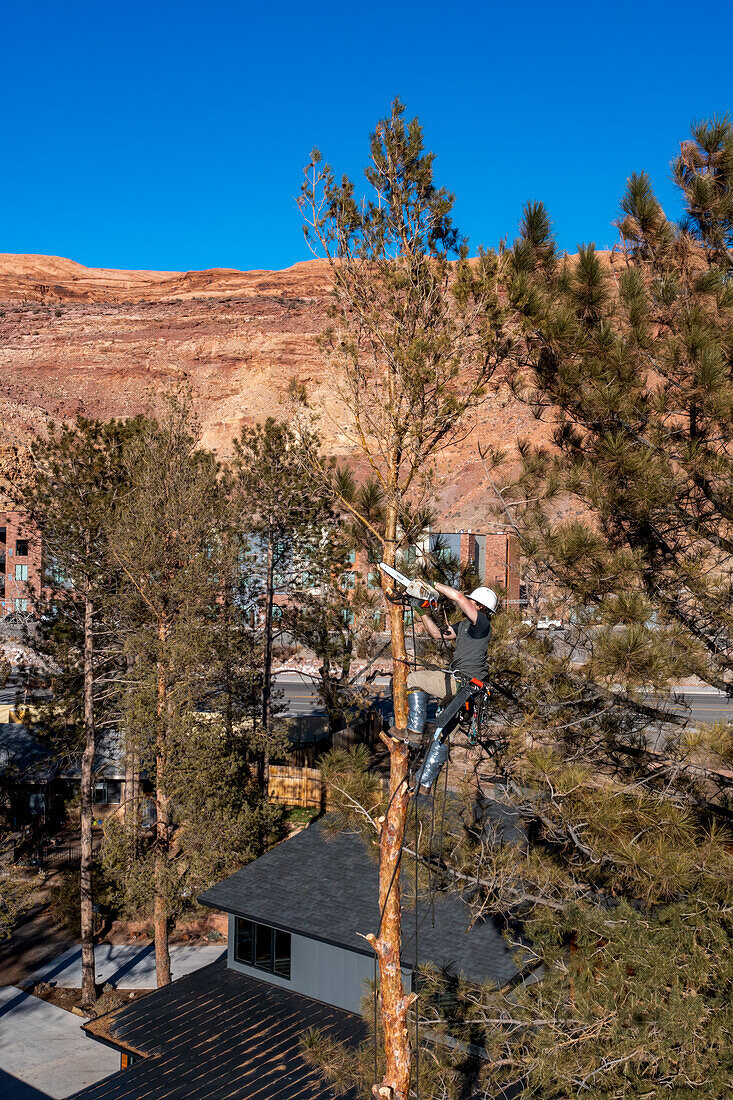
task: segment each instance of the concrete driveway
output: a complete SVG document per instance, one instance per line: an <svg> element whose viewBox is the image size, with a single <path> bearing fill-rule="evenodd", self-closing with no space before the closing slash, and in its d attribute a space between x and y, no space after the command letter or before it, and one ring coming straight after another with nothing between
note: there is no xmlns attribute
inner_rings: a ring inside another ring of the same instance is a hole
<svg viewBox="0 0 733 1100"><path fill-rule="evenodd" d="M95 947L95 964L97 985L102 985L108 982L120 989L152 989L156 987L155 956L153 943L141 945L118 945L100 944ZM34 980L43 980L64 988L81 986L81 946L77 945L60 954L54 961L43 966L33 974ZM226 952L226 945L214 946L170 945L172 981L215 961Z"/></svg>
<svg viewBox="0 0 733 1100"><path fill-rule="evenodd" d="M62 1099L118 1070L120 1059L116 1052L86 1038L80 1029L83 1021L78 1017L12 986L0 987L0 1096L5 1100L41 1100L46 1097Z"/></svg>

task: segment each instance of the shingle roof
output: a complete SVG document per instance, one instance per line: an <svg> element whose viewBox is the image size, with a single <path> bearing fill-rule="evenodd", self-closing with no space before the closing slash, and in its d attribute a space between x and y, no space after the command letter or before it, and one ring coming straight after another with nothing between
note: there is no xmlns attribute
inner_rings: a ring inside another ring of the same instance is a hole
<svg viewBox="0 0 733 1100"><path fill-rule="evenodd" d="M299 1039L310 1028L318 1028L342 1042L355 1043L365 1036L364 1022L355 1015L271 985L264 981L229 970L222 959L86 1025L85 1030L93 1037L148 1056L137 1063L76 1094L71 1100L210 1100L334 1100L338 1094L324 1085L317 1071L303 1060Z"/></svg>
<svg viewBox="0 0 733 1100"><path fill-rule="evenodd" d="M38 737L21 724L9 722L0 724L0 773L15 775L32 782L46 782L55 775L56 766L50 755L48 748L43 745Z"/></svg>
<svg viewBox="0 0 733 1100"><path fill-rule="evenodd" d="M0 772L17 775L31 782L47 782L58 776L65 778L79 778L81 773L80 751L72 753L66 758L61 758L36 734L20 723L0 723ZM99 735L94 762L94 772L97 777L124 778L125 772L124 749L120 734L115 731L107 731Z"/></svg>
<svg viewBox="0 0 733 1100"><path fill-rule="evenodd" d="M319 822L279 845L200 896L200 903L280 928L372 955L372 951L357 933L376 932L379 923L377 870L357 834L341 833L331 838ZM491 980L502 986L518 972L498 924L489 919L471 924L470 913L458 896L442 894L435 896L434 915L425 901L418 914L418 961L451 966L473 981ZM414 910L404 910L402 964L414 966ZM421 892L426 884L421 878Z"/></svg>

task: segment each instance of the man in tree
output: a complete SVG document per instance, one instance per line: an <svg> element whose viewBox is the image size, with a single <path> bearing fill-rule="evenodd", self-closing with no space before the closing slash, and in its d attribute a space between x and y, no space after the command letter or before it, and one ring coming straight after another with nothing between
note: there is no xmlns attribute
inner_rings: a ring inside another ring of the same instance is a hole
<svg viewBox="0 0 733 1100"><path fill-rule="evenodd" d="M491 633L491 618L498 605L497 595L491 588L481 586L467 594L437 581L434 586L440 594L453 603L465 616L455 629L452 625L439 626L415 599L411 601L428 635L435 641L455 641L454 655L448 670L424 670L411 672L407 679L408 702L408 721L405 739L412 744L419 744L422 740L427 718L428 699L432 696L439 700L452 698L460 687L458 680L484 679L488 670L487 652Z"/></svg>
<svg viewBox="0 0 733 1100"><path fill-rule="evenodd" d="M316 149L307 168L300 198L308 243L327 260L333 285L329 323L321 341L340 401L339 430L356 461L364 460L381 488L383 521L377 524L333 485L333 478L316 459L310 464L313 475L333 488L336 506L351 514L380 546L379 559L392 568L401 549L413 540L410 520L435 498L438 454L466 429L461 419L483 401L486 384L508 353L503 326L503 305L498 293L498 257L482 252L477 262L468 262L468 244L452 221L453 195L434 181L433 154L425 152L419 120L405 118L405 107L396 99L388 116L379 121L370 141L370 160L365 170L367 193L360 199L350 178L338 178ZM366 936L379 961L380 1014L384 1037L385 1065L375 1094L395 1100L408 1100L412 1053L405 1021L416 994L405 991L399 959L402 920L399 865L409 805L407 744L387 737L390 760L389 790L378 831L381 924L378 933ZM395 601L390 607L395 725L407 728L407 668L402 607ZM385 595L392 596L392 581L382 581Z"/></svg>

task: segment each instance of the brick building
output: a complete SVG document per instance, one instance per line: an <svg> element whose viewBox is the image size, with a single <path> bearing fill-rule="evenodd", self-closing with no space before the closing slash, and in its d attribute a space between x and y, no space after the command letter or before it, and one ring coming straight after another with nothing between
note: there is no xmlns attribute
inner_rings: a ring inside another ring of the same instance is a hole
<svg viewBox="0 0 733 1100"><path fill-rule="evenodd" d="M0 617L4 618L14 613L33 613L35 600L41 595L41 546L39 537L22 513L12 509L0 510Z"/></svg>
<svg viewBox="0 0 733 1100"><path fill-rule="evenodd" d="M432 532L430 536L430 549L434 550L438 545L460 562L461 567L470 566L481 582L497 591L503 603L516 607L519 603L521 572L518 540L513 533L498 529L481 533L471 531L447 532Z"/></svg>

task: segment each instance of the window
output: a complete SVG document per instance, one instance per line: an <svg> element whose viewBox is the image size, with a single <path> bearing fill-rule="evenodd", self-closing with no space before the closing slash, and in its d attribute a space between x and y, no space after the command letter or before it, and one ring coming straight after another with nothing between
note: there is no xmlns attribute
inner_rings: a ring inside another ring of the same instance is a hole
<svg viewBox="0 0 733 1100"><path fill-rule="evenodd" d="M16 612L27 612L27 605L28 601L24 598L14 598L14 608Z"/></svg>
<svg viewBox="0 0 733 1100"><path fill-rule="evenodd" d="M351 550L347 556L347 560L351 565L355 564L356 558L356 550Z"/></svg>
<svg viewBox="0 0 733 1100"><path fill-rule="evenodd" d="M101 779L94 783L93 803L98 804L119 804L121 801L122 785L121 780L107 779Z"/></svg>
<svg viewBox="0 0 733 1100"><path fill-rule="evenodd" d="M291 976L291 937L289 933L261 924L237 917L235 921L235 934L234 957L236 961L268 972L288 980Z"/></svg>
<svg viewBox="0 0 733 1100"><path fill-rule="evenodd" d="M343 573L340 579L340 585L343 591L347 591L355 588L356 584L356 574L352 570L347 572Z"/></svg>
<svg viewBox="0 0 733 1100"><path fill-rule="evenodd" d="M380 587L380 584L378 574L374 572L369 572L367 578L367 585L368 589L372 589Z"/></svg>
<svg viewBox="0 0 733 1100"><path fill-rule="evenodd" d="M106 781L107 793L106 801L110 804L120 804L122 800L122 780L109 779Z"/></svg>
<svg viewBox="0 0 733 1100"><path fill-rule="evenodd" d="M5 575L3 572L0 576L0 597L5 597Z"/></svg>
<svg viewBox="0 0 733 1100"><path fill-rule="evenodd" d="M15 569L15 581L27 581L28 577L28 568L27 564L16 564Z"/></svg>
<svg viewBox="0 0 733 1100"><path fill-rule="evenodd" d="M6 527L2 526L4 527L0 527L0 545L5 546L6 542Z"/></svg>
<svg viewBox="0 0 733 1100"><path fill-rule="evenodd" d="M28 539L16 539L15 552L17 556L28 556Z"/></svg>

